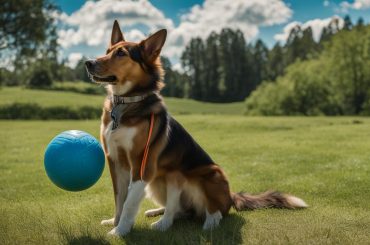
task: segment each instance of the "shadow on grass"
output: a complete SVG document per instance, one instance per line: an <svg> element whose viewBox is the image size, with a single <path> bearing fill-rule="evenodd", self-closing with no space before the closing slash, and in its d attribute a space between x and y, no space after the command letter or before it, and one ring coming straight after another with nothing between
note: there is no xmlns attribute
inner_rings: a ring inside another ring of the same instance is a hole
<svg viewBox="0 0 370 245"><path fill-rule="evenodd" d="M126 236L121 238L109 238L106 234L102 235L89 229L89 225L82 229L77 232L73 227L59 224L58 227L59 233L67 245L68 244L75 245L84 244L101 245L111 244L115 240L119 243L124 242L128 244L229 244L242 244L242 228L245 223L244 218L236 214L230 214L224 218L223 218L219 226L213 230L209 231L203 231L202 226L203 220L199 219L180 219L176 220L171 228L164 232L153 230L148 227L140 227L134 226L130 233ZM159 219L158 217L156 218L148 218L150 223Z"/></svg>
<svg viewBox="0 0 370 245"><path fill-rule="evenodd" d="M223 219L218 227L211 231L202 231L202 220L198 219L180 219L175 221L173 226L168 230L164 232L156 231L149 228L134 228L127 237L121 238L128 244L243 244L241 230L245 222L244 218L235 214L230 214ZM158 218L152 218L151 222L155 222Z"/></svg>
<svg viewBox="0 0 370 245"><path fill-rule="evenodd" d="M92 245L105 245L110 244L106 237L95 233L90 230L90 224L86 223L88 224L83 229L79 229L77 234L73 226L64 224L58 220L57 225L59 234L66 244L77 245L83 245L87 244Z"/></svg>
<svg viewBox="0 0 370 245"><path fill-rule="evenodd" d="M106 245L111 243L104 238L94 238L88 235L80 235L82 236L73 237L69 237L67 240L67 244L74 245L87 245L85 244L94 245Z"/></svg>

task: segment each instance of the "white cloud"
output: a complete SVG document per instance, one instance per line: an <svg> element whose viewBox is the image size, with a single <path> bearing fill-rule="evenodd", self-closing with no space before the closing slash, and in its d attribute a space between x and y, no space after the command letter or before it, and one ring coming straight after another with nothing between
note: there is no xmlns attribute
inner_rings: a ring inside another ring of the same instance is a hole
<svg viewBox="0 0 370 245"><path fill-rule="evenodd" d="M342 7L342 11L345 12L349 11L347 10L349 9L353 9L357 10L366 9L370 8L370 0L356 0L352 3L350 3L346 1L341 2L340 6Z"/></svg>
<svg viewBox="0 0 370 245"><path fill-rule="evenodd" d="M326 7L328 7L330 5L330 1L326 0L323 1L323 6Z"/></svg>
<svg viewBox="0 0 370 245"><path fill-rule="evenodd" d="M181 23L170 33L167 45L169 47L164 51L168 56L178 58L186 44L194 37L200 37L204 39L213 31L217 32L226 27L234 29L239 29L243 32L246 39L249 40L257 36L260 26L269 26L286 22L292 16L292 11L282 0L231 0L207 0L201 5L195 5L188 13L181 16Z"/></svg>
<svg viewBox="0 0 370 245"><path fill-rule="evenodd" d="M77 63L80 61L83 56L81 53L70 53L68 57L68 60L67 65L72 68L76 67Z"/></svg>
<svg viewBox="0 0 370 245"><path fill-rule="evenodd" d="M223 28L239 29L244 33L245 37L249 41L257 36L259 31L259 27L285 23L292 15L292 10L285 4L283 0L205 0L203 4L193 6L190 11L182 15L179 25L175 27L171 19L167 18L161 11L155 7L147 0L139 0L135 1L127 0L103 0L99 1L88 1L78 10L69 15L62 13L58 16L60 26L59 35L59 43L67 53L74 52L84 52L79 50L88 50L89 53L84 55L94 55L101 54L103 50L92 49L88 47L99 47L106 46L110 38L111 30L114 19L118 20L124 33L125 38L130 41L138 41L144 38L147 34L152 33L162 28L167 28L168 32L168 39L163 50L163 54L169 57L176 64L187 43L194 37L200 37L204 39L213 31L218 32Z"/></svg>
<svg viewBox="0 0 370 245"><path fill-rule="evenodd" d="M278 41L285 42L288 38L291 31L291 30L297 26L299 26L304 30L308 28L309 27L311 27L313 35L313 37L315 41L319 41L320 39L323 28L328 26L330 22L334 19L337 19L339 28L343 28L343 19L337 16L332 16L334 17L323 19L316 19L310 20L304 23L299 22L295 21L290 23L285 26L282 33L279 33L274 36L274 39Z"/></svg>
<svg viewBox="0 0 370 245"><path fill-rule="evenodd" d="M70 15L64 13L60 14L58 19L64 27L59 32L59 42L63 48L67 48L74 45L83 44L90 46L96 46L108 43L113 22L116 18L120 23L121 27L128 38L138 39L144 37L143 30L149 32L153 32L158 29L162 28L173 29L173 21L165 17L163 13L152 5L149 1L145 0L132 1L130 0L103 0L101 1L88 1L78 10Z"/></svg>

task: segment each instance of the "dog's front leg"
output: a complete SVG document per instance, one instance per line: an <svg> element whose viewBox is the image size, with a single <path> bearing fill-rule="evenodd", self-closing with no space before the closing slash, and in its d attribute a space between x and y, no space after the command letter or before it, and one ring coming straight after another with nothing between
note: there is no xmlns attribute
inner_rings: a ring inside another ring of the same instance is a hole
<svg viewBox="0 0 370 245"><path fill-rule="evenodd" d="M139 209L140 204L145 195L146 182L139 180L130 182L127 198L123 206L123 208L118 225L109 232L110 235L123 236L127 234L131 229L134 223L137 214Z"/></svg>
<svg viewBox="0 0 370 245"><path fill-rule="evenodd" d="M119 222L123 206L127 196L129 183L130 181L130 172L124 168L122 164L120 163L116 164L109 158L108 157L109 167L110 169L113 186L115 203L115 216L110 219L100 221L102 225L112 225L117 226Z"/></svg>

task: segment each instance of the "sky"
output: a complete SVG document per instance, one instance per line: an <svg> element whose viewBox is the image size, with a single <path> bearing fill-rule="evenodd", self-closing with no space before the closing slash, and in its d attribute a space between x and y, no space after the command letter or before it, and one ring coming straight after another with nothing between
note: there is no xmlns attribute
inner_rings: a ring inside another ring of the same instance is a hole
<svg viewBox="0 0 370 245"><path fill-rule="evenodd" d="M169 57L175 68L181 69L179 59L184 48L191 38L198 37L205 39L212 31L219 32L225 27L239 29L243 32L247 42L253 42L258 39L262 39L270 48L278 41L284 43L291 29L296 25L300 25L304 28L311 27L314 34L314 38L318 41L323 27L327 25L332 18L337 18L341 21L344 16L348 14L355 23L360 16L364 19L366 23L370 23L370 0L235 0L139 0L106 0L96 1L74 0L52 0L61 10L56 16L58 23L58 41L61 46L61 56L67 60L67 64L73 67L83 56L91 58L104 54L110 38L113 21L118 20L126 40L137 42L160 29L164 28L168 29L168 38L162 51L163 55Z"/></svg>

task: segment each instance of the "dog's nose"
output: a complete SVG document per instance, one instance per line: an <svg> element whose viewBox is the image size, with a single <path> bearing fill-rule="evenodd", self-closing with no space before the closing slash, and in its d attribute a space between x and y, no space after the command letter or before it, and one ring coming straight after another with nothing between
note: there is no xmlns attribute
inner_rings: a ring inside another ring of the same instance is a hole
<svg viewBox="0 0 370 245"><path fill-rule="evenodd" d="M94 66L95 62L94 60L87 60L86 62L85 60L85 65L87 69L91 70Z"/></svg>

